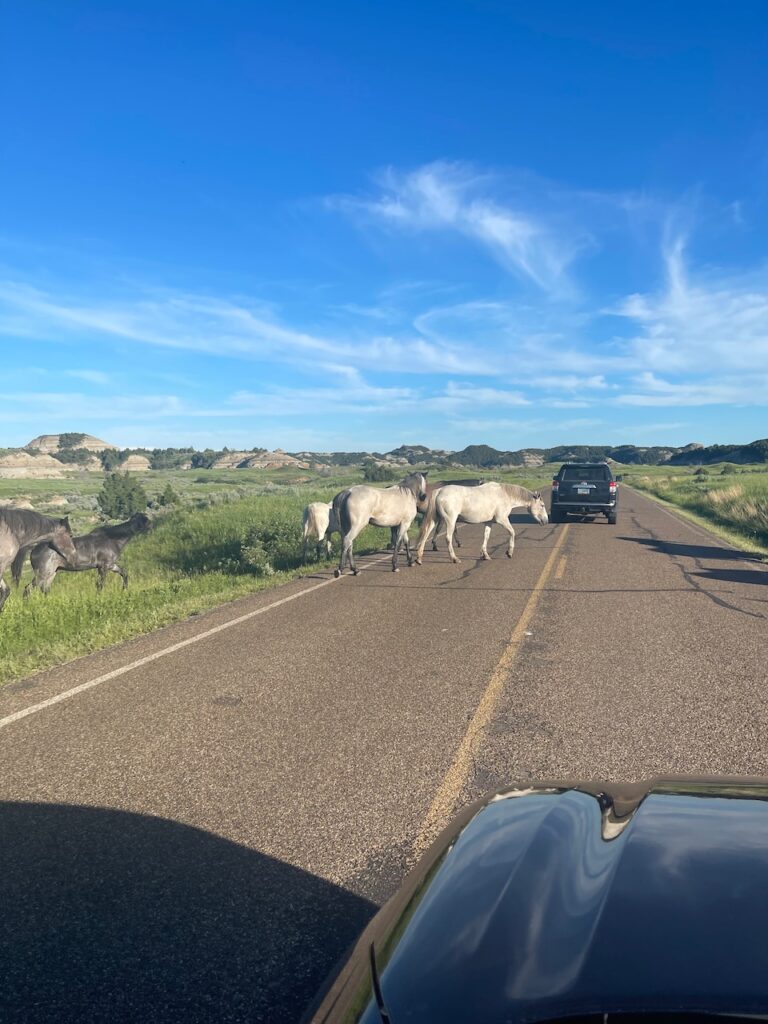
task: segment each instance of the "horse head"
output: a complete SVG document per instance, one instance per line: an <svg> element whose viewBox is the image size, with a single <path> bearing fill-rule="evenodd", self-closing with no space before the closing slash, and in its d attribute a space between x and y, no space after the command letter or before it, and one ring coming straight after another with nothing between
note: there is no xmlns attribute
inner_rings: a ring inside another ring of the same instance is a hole
<svg viewBox="0 0 768 1024"><path fill-rule="evenodd" d="M152 521L146 513L142 512L136 512L130 517L129 522L134 533L142 533L148 531L152 525Z"/></svg>
<svg viewBox="0 0 768 1024"><path fill-rule="evenodd" d="M401 481L401 486L408 488L414 495L418 504L423 504L427 499L427 493L426 489L427 485L426 477L428 470L421 473L414 473L410 474Z"/></svg>
<svg viewBox="0 0 768 1024"><path fill-rule="evenodd" d="M532 499L529 506L529 512L538 523L545 525L549 522L547 510L543 499L539 491L533 492Z"/></svg>
<svg viewBox="0 0 768 1024"><path fill-rule="evenodd" d="M71 528L68 516L66 518L59 520L52 536L49 542L56 552L67 561L73 561L76 557L76 551L72 535Z"/></svg>

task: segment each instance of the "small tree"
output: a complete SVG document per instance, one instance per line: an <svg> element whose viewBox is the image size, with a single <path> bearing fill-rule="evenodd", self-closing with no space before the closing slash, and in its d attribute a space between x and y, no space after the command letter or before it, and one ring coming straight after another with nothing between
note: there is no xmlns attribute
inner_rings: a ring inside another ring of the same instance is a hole
<svg viewBox="0 0 768 1024"><path fill-rule="evenodd" d="M125 473L114 472L107 476L102 489L97 496L97 501L101 510L105 517L113 519L119 519L128 518L136 512L146 509L148 502L146 493L138 480Z"/></svg>
<svg viewBox="0 0 768 1024"><path fill-rule="evenodd" d="M93 457L93 453L83 448L62 448L52 456L64 464L72 464L87 465Z"/></svg>
<svg viewBox="0 0 768 1024"><path fill-rule="evenodd" d="M101 451L99 458L105 471L110 472L115 471L122 461L122 455L115 449L106 449Z"/></svg>
<svg viewBox="0 0 768 1024"><path fill-rule="evenodd" d="M66 432L59 435L58 441L59 449L62 450L66 449L79 448L86 437L85 433L73 432Z"/></svg>
<svg viewBox="0 0 768 1024"><path fill-rule="evenodd" d="M363 472L364 480L368 482L381 482L392 481L395 477L395 473L392 468L385 465L378 464L372 460L364 462Z"/></svg>
<svg viewBox="0 0 768 1024"><path fill-rule="evenodd" d="M170 482L168 482L163 491L157 498L157 503L161 506L170 506L178 503L180 499L178 494L174 490Z"/></svg>

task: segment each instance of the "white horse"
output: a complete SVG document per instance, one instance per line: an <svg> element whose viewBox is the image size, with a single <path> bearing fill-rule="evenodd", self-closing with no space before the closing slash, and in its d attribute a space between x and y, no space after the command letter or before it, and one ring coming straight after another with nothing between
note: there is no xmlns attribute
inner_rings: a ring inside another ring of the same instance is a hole
<svg viewBox="0 0 768 1024"><path fill-rule="evenodd" d="M417 503L426 501L426 474L412 472L399 483L387 488L377 488L366 485L357 485L339 493L334 499L333 506L338 515L342 536L342 549L339 567L335 571L336 577L342 576L347 559L353 574L358 574L353 555L353 542L366 525L392 528L393 544L392 569L398 571L397 559L401 544L405 541L408 564L413 564L408 537L408 531L417 513Z"/></svg>
<svg viewBox="0 0 768 1024"><path fill-rule="evenodd" d="M476 487L448 485L438 490L434 505L434 517L439 527L444 522L450 556L454 563L460 562L453 548L453 535L457 521L485 524L482 554L484 561L490 558L487 548L492 523L497 523L509 532L509 542L506 554L511 559L515 542L515 532L508 519L512 510L518 507L526 507L535 520L543 525L549 522L545 504L539 492L532 492L520 486L494 482L488 482ZM426 540L432 528L426 515L417 544L416 563L421 565Z"/></svg>
<svg viewBox="0 0 768 1024"><path fill-rule="evenodd" d="M308 505L303 511L303 530L302 563L306 563L308 542L312 537L316 542L316 556L318 560L324 543L326 551L326 557L330 557L331 551L331 543L330 538L333 533L341 533L337 515L333 508L333 502L315 502Z"/></svg>
<svg viewBox="0 0 768 1024"><path fill-rule="evenodd" d="M417 541L417 546L421 545L429 536L435 528L437 521L435 514L435 500L440 489L449 484L468 487L476 487L484 482L480 479L463 479L450 481L444 480L428 483L426 492L427 496L425 501L417 503L418 512L423 516L419 535ZM441 522L432 539L432 550L436 552L438 548L437 541L440 529L445 533L445 524ZM457 547L461 547L457 528L454 533L454 540Z"/></svg>

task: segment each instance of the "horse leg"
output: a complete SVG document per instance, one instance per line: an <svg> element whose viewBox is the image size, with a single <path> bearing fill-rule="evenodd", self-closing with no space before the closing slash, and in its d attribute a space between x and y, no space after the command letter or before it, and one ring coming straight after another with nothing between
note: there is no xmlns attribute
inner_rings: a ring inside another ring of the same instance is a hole
<svg viewBox="0 0 768 1024"><path fill-rule="evenodd" d="M128 572L116 563L114 563L108 567L110 571L114 572L121 576L124 590L128 588Z"/></svg>
<svg viewBox="0 0 768 1024"><path fill-rule="evenodd" d="M405 527L404 536L404 543L406 554L408 567L409 566L410 568L413 564L413 559L412 552L410 544L409 532L409 525Z"/></svg>
<svg viewBox="0 0 768 1024"><path fill-rule="evenodd" d="M458 564L460 560L455 552L453 544L453 536L456 524L456 517L452 518L446 518L445 522L446 526L446 538L451 559L453 563Z"/></svg>
<svg viewBox="0 0 768 1024"><path fill-rule="evenodd" d="M491 528L490 524L486 524L484 530L484 536L482 548L482 556L483 560L490 560L490 557L488 553L487 546L488 540L491 532Z"/></svg>
<svg viewBox="0 0 768 1024"><path fill-rule="evenodd" d="M454 531L454 540L456 547L461 548L461 543L459 537L458 528L458 524Z"/></svg>
<svg viewBox="0 0 768 1024"><path fill-rule="evenodd" d="M436 522L434 506L430 506L424 514L421 525L419 534L417 538L416 545L415 561L417 565L421 565L425 546L430 535L435 528Z"/></svg>
<svg viewBox="0 0 768 1024"><path fill-rule="evenodd" d="M302 565L306 564L307 557L308 539L308 535L305 530L303 537L302 548Z"/></svg>
<svg viewBox="0 0 768 1024"><path fill-rule="evenodd" d="M506 552L507 558L512 558L515 544L515 531L508 519L508 515L501 515L496 517L494 521L507 530L510 536L508 547Z"/></svg>
<svg viewBox="0 0 768 1024"><path fill-rule="evenodd" d="M2 577L0 574L0 613L10 593L10 588Z"/></svg>
<svg viewBox="0 0 768 1024"><path fill-rule="evenodd" d="M107 569L104 567L98 567L97 572L97 579L96 583L97 591L102 591L104 587L106 579Z"/></svg>
<svg viewBox="0 0 768 1024"><path fill-rule="evenodd" d="M334 573L337 578L343 574L345 564L348 560L353 575L357 575L359 571L356 566L354 559L353 546L354 541L361 531L363 526L368 524L363 523L356 528L352 527L347 534L342 534L342 548L339 566Z"/></svg>
<svg viewBox="0 0 768 1024"><path fill-rule="evenodd" d="M406 548L408 555L408 563L411 564L410 550L407 538L407 525L402 522L398 528L392 528L393 533L397 531L396 541L393 546L392 568L394 572L398 572L398 557L399 549L405 537Z"/></svg>

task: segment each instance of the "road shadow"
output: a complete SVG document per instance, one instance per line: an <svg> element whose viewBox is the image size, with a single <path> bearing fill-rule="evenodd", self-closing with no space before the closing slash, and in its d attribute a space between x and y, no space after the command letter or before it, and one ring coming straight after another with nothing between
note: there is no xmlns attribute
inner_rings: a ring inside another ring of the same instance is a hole
<svg viewBox="0 0 768 1024"><path fill-rule="evenodd" d="M374 904L299 869L193 827L138 814L55 804L0 803L0 1019L4 1022L229 1022L244 1021L283 1024L296 1022L325 977L378 908Z"/></svg>
<svg viewBox="0 0 768 1024"><path fill-rule="evenodd" d="M676 543L660 539L622 536L616 539L641 545L665 554L696 559L739 561L756 561L755 557L749 553L713 545Z"/></svg>
<svg viewBox="0 0 768 1024"><path fill-rule="evenodd" d="M691 574L704 579L728 582L738 584L751 584L764 587L768 586L768 572L759 570L724 570L713 569Z"/></svg>

